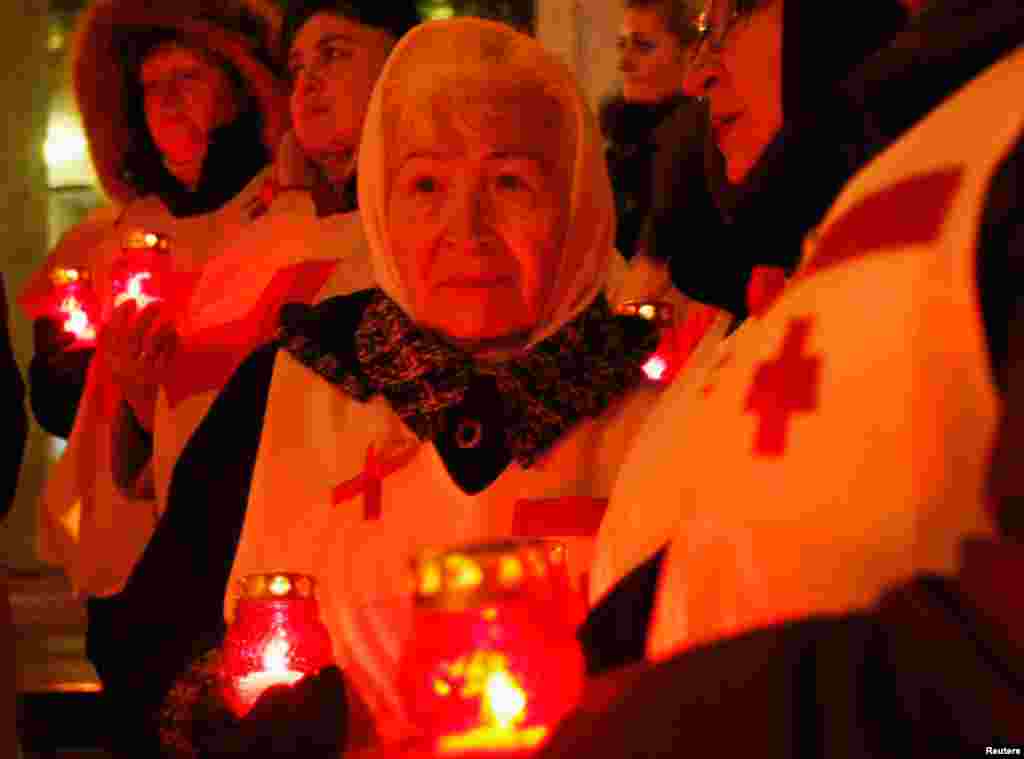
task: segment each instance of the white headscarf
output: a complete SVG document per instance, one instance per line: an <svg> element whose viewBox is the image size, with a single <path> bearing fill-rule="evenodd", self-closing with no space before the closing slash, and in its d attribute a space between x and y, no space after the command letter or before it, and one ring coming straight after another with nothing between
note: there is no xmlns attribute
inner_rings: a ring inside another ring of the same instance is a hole
<svg viewBox="0 0 1024 759"><path fill-rule="evenodd" d="M569 67L533 39L497 22L473 18L460 18L421 24L403 37L389 57L371 98L359 150L358 197L376 281L383 291L413 318L410 294L401 278L389 236L387 212L394 167L389 164L397 153L388 138L395 132L388 120L410 100L409 91L415 91L416 102L426 102L454 79L487 82L497 74L504 80L511 74L517 82L538 84L562 109L563 149L572 151L572 160L561 164L569 167L567 206L563 218L564 237L555 279L541 314L528 339L529 346L552 334L586 308L605 285L610 267L614 267L615 212L599 128Z"/></svg>

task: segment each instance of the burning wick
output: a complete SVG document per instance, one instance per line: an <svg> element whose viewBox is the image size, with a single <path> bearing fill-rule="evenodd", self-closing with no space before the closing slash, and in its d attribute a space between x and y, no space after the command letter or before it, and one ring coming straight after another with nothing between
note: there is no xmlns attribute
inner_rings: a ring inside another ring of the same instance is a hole
<svg viewBox="0 0 1024 759"><path fill-rule="evenodd" d="M238 678L237 689L247 707L253 705L267 688L278 684L292 685L304 676L304 672L288 669L288 658L290 651L290 645L282 633L267 643L264 649L262 660L263 670Z"/></svg>
<svg viewBox="0 0 1024 759"><path fill-rule="evenodd" d="M60 302L59 311L67 316L62 328L67 332L73 334L80 340L92 340L96 338L95 328L91 325L88 314L83 308L81 302L73 296L69 296Z"/></svg>
<svg viewBox="0 0 1024 759"><path fill-rule="evenodd" d="M508 670L505 657L501 655L478 654L467 663L462 663L466 670L466 686L462 690L462 697L479 696L481 700L480 717L480 726L461 734L444 736L439 741L439 749L445 753L456 753L478 749L517 750L536 747L547 734L547 729L544 725L522 729L517 726L525 720L528 701L527 695L520 683ZM488 669L481 687L474 683L481 674L480 669ZM454 669L461 672L458 662Z"/></svg>
<svg viewBox="0 0 1024 759"><path fill-rule="evenodd" d="M642 368L646 376L653 381L659 381L664 377L668 367L666 360L659 355L655 354L646 361Z"/></svg>
<svg viewBox="0 0 1024 759"><path fill-rule="evenodd" d="M142 282L152 278L151 272L140 272L128 278L125 289L114 299L114 307L116 308L129 300L134 300L137 306L140 310L144 308L149 304L160 299L148 295L142 291Z"/></svg>

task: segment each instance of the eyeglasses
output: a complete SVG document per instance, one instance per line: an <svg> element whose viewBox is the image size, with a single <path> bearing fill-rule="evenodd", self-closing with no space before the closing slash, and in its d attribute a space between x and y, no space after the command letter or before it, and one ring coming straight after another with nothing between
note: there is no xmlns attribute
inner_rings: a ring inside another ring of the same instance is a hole
<svg viewBox="0 0 1024 759"><path fill-rule="evenodd" d="M713 55L717 56L723 51L727 38L740 20L747 17L763 3L758 0L711 0L697 18L697 39L691 44L689 63L692 67L697 62L705 48Z"/></svg>

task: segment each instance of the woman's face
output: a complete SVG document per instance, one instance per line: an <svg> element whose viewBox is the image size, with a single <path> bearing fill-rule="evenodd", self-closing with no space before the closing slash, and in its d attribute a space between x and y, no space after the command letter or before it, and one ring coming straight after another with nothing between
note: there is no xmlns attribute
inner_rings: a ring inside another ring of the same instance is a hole
<svg viewBox="0 0 1024 759"><path fill-rule="evenodd" d="M350 157L358 144L372 89L395 41L388 33L330 13L318 13L310 18L300 29L290 48L288 65L293 87L290 102L292 119L296 136L305 153L315 161L328 160L331 155L343 153Z"/></svg>
<svg viewBox="0 0 1024 759"><path fill-rule="evenodd" d="M431 105L405 111L395 131L398 160L392 173L387 215L390 239L401 277L410 296L414 321L438 332L458 344L500 340L524 335L537 325L556 273L564 199L567 195L567 171L559 166L559 136L563 129L557 105L529 94L503 96L495 91L468 98L459 94L435 97Z"/></svg>
<svg viewBox="0 0 1024 759"><path fill-rule="evenodd" d="M681 94L686 59L681 41L666 29L662 16L655 7L626 8L618 39L619 67L623 75L624 97L628 102L656 103Z"/></svg>
<svg viewBox="0 0 1024 759"><path fill-rule="evenodd" d="M174 42L156 48L145 58L139 70L147 125L154 142L165 159L172 163L192 163L204 159L212 130L234 119L239 108L228 73L197 51Z"/></svg>
<svg viewBox="0 0 1024 759"><path fill-rule="evenodd" d="M782 0L770 0L749 13L734 17L726 11L733 3L710 0L706 6L706 17L711 24L718 25L720 46L709 41L702 43L684 81L686 94L708 98L712 130L717 146L725 158L728 180L735 184L743 180L782 127Z"/></svg>

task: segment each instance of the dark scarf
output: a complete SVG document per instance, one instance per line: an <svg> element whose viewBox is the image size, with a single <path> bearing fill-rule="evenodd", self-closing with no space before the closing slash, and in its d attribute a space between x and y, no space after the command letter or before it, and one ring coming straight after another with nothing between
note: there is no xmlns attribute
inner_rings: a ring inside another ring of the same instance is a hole
<svg viewBox="0 0 1024 759"><path fill-rule="evenodd" d="M653 133L665 120L685 99L681 97L674 97L657 103L632 103L620 98L607 103L602 111L602 129L614 150L623 151L653 143Z"/></svg>
<svg viewBox="0 0 1024 759"><path fill-rule="evenodd" d="M864 132L870 138L865 151L869 157L881 151L953 93L999 59L1011 52L1024 41L1024 7L1016 0L944 0L927 6L882 50L867 60L844 83L842 92L850 100L845 110L862 118Z"/></svg>
<svg viewBox="0 0 1024 759"><path fill-rule="evenodd" d="M374 290L362 315L351 346L330 341L331 325L323 323L329 315L331 300L307 312L302 319L285 319L279 335L282 346L300 362L354 398L363 402L382 394L399 417L422 441L435 440L442 431L444 411L462 402L473 380L488 375L496 380L504 405L506 446L514 459L525 469L580 419L599 416L612 402L643 381L642 366L659 340L653 324L637 317L614 316L602 294L578 317L526 352L502 363L482 364L434 334L418 328L399 307L381 291Z"/></svg>
<svg viewBox="0 0 1024 759"><path fill-rule="evenodd" d="M262 142L259 127L260 119L253 113L242 116L231 123L217 129L212 133L206 160L203 164L198 185L194 191L187 188L171 174L158 158L146 171L151 174L151 190L159 196L173 216L180 218L208 213L218 210L239 194L263 167L267 165L269 158L268 152Z"/></svg>

